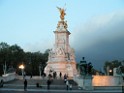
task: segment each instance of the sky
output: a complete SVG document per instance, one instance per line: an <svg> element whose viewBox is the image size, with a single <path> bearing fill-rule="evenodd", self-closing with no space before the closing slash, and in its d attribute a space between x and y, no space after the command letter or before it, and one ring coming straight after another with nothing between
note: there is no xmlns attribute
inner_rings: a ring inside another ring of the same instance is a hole
<svg viewBox="0 0 124 93"><path fill-rule="evenodd" d="M105 61L120 60L120 61L124 60L124 5L124 0L0 0L0 42L5 42L11 45L17 44L18 45L25 51L35 52L39 51L43 52L47 49L49 49L53 48L54 42L54 35L53 31L55 31L57 26L58 21L60 21L59 12L56 7L61 7L66 9L66 13L65 20L67 20L68 25L68 29L71 33L70 38L70 46L75 49L76 62L80 62L81 59L82 61L82 56L86 58L87 62L91 62L95 68L100 69L103 67Z"/></svg>

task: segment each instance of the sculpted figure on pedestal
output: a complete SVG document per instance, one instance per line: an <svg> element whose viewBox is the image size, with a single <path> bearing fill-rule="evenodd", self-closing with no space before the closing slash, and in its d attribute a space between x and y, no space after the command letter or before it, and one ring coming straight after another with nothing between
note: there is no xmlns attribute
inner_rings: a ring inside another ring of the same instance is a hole
<svg viewBox="0 0 124 93"><path fill-rule="evenodd" d="M68 27L67 22L68 21L59 21L57 25L57 29L59 29L59 31L66 30L67 30Z"/></svg>
<svg viewBox="0 0 124 93"><path fill-rule="evenodd" d="M58 74L57 75L61 72L62 75L66 74L67 76L72 78L73 77L77 74L76 65L75 57L74 53L74 49L71 48L69 44L69 35L72 34L68 31L67 27L68 29L68 26L67 21L64 19L66 14L65 11L67 10L64 8L57 7L58 11L59 9L60 21L59 19L55 32L54 30L55 38L55 42L54 46L49 52L49 57L47 63L47 65L44 70L44 74L45 72L48 77L49 74L51 70L52 74L54 71Z"/></svg>
<svg viewBox="0 0 124 93"><path fill-rule="evenodd" d="M61 48L57 48L56 51L56 55L63 55L64 53L63 54L63 49Z"/></svg>
<svg viewBox="0 0 124 93"><path fill-rule="evenodd" d="M64 20L64 16L66 15L65 10L66 9L57 7L60 13L60 16L61 20Z"/></svg>

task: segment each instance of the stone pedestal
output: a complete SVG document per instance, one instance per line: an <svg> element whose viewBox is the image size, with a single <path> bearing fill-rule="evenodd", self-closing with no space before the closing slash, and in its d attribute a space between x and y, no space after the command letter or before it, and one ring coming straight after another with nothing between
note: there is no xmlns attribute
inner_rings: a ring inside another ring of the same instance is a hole
<svg viewBox="0 0 124 93"><path fill-rule="evenodd" d="M75 56L74 49L70 47L69 42L69 35L71 34L67 29L68 25L67 27L67 21L61 20L62 21L58 21L58 23L56 31L54 31L55 37L55 42L54 47L49 51L48 62L47 60L47 65L44 70L44 73L46 73L46 75L51 74L53 74L55 71L57 74L58 77L60 72L61 72L63 77L65 74L69 76L67 77L75 77L73 76L77 74L76 65Z"/></svg>
<svg viewBox="0 0 124 93"><path fill-rule="evenodd" d="M16 73L14 72L12 73L10 73L2 75L4 83L5 82L11 81L15 79L16 79Z"/></svg>
<svg viewBox="0 0 124 93"><path fill-rule="evenodd" d="M85 90L93 90L94 89L92 85L92 78L93 80L92 76L77 76L73 78L76 83L77 83L79 88Z"/></svg>
<svg viewBox="0 0 124 93"><path fill-rule="evenodd" d="M62 74L62 78L65 74L69 76L69 77L73 77L77 72L76 71L76 67L74 66L76 66L75 62L49 62L45 68L44 70L47 75L49 74L53 74L53 72L56 72L57 73L57 77L59 77L60 71Z"/></svg>
<svg viewBox="0 0 124 93"><path fill-rule="evenodd" d="M83 82L83 89L86 90L93 90L92 81L92 76L88 75L90 76L86 76L82 79L84 79Z"/></svg>

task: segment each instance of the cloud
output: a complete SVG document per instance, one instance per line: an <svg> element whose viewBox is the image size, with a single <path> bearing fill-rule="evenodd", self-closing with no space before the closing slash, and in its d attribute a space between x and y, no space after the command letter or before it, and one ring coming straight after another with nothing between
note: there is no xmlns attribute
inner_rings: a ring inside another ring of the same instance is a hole
<svg viewBox="0 0 124 93"><path fill-rule="evenodd" d="M124 44L124 12L121 11L121 12L110 13L110 14L100 16L92 17L87 23L83 23L75 28L74 31L70 32L72 33L70 36L70 44L75 50L76 58L77 62L79 62L83 56L87 58L85 59L89 62L92 62L93 66L98 69L100 69L103 65L105 61L113 60L117 59L118 60L124 60L124 48L123 50ZM39 41L35 43L29 43L24 45L25 51L30 51L34 52L39 51L43 52L47 49L49 49L53 48L54 40L50 39L52 40L41 40L42 42Z"/></svg>
<svg viewBox="0 0 124 93"><path fill-rule="evenodd" d="M39 51L43 53L46 51L44 50L51 49L53 45L53 41L48 40L44 40L44 42L42 39L40 43L40 41L33 43L27 43L24 45L24 49L26 49L23 51L29 52L27 51L35 52Z"/></svg>
<svg viewBox="0 0 124 93"><path fill-rule="evenodd" d="M77 61L80 61L82 56L88 57L87 58L88 60L92 62L95 67L100 68L103 66L104 62L108 60L116 60L114 59L120 60L124 60L124 48L123 50L124 44L124 12L122 11L118 12L116 12L105 15L99 16L94 17L86 23L84 25L84 23L79 26L73 31L72 37L72 41L71 41L73 48L75 48L76 53Z"/></svg>

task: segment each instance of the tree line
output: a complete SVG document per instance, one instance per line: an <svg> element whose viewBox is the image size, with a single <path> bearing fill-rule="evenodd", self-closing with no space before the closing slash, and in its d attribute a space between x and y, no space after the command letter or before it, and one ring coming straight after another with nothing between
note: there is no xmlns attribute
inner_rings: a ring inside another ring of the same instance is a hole
<svg viewBox="0 0 124 93"><path fill-rule="evenodd" d="M110 75L113 75L113 69L115 68L119 68L120 72L117 72L121 74L124 73L124 60L122 61L116 60L112 60L114 61L106 61L104 65L104 70L106 74L107 72L107 70L111 70ZM112 73L111 74L111 72L112 72Z"/></svg>
<svg viewBox="0 0 124 93"><path fill-rule="evenodd" d="M47 50L43 53L39 52L41 51L33 52L25 52L21 47L16 44L14 45L10 45L4 42L1 42L0 45L0 74L1 76L4 72L3 70L5 66L6 63L7 72L12 72L10 71L14 70L18 73L16 74L21 74L21 69L20 71L19 67L22 63L25 67L25 71L27 75L30 74L35 75L39 75L39 70L41 70L41 74L43 74L43 71L46 65L46 63L48 59L49 49L45 49ZM105 73L103 74L107 73L107 67L109 67L109 69L112 69L116 67L117 69L120 65L121 69L121 70L124 74L124 65L121 64L124 63L124 61L121 61L115 60L113 61L106 61L104 65L104 69ZM92 74L96 74L96 72L100 72L99 73L101 72L99 71L94 68L92 68ZM77 68L79 64L77 62Z"/></svg>
<svg viewBox="0 0 124 93"><path fill-rule="evenodd" d="M12 69L16 71L19 74L21 74L21 70L19 69L19 65L23 64L25 66L25 70L26 74L40 75L39 74L39 72L40 68L43 74L43 70L46 65L46 63L48 59L48 57L49 49L48 49L43 53L39 52L41 51L35 52L25 52L21 47L16 44L14 45L10 45L4 42L1 42L0 45L0 75L4 74L3 73L3 70L6 64L7 72L11 72Z"/></svg>
<svg viewBox="0 0 124 93"><path fill-rule="evenodd" d="M91 63L91 68L90 68L86 65L92 62L87 63L87 62L84 58L86 57L82 57L82 60L81 61L77 63L77 69L80 74L84 74L84 70L86 74L86 69L88 71L89 68L91 70L89 70L92 75L98 75L96 74L103 75L108 75L109 72L109 75L113 75L113 71L114 73L113 69L116 68L117 68L116 74L117 73L121 75L124 74L124 60L121 61L117 60L107 61L105 62L102 70L101 69L99 70L95 69L92 65Z"/></svg>

